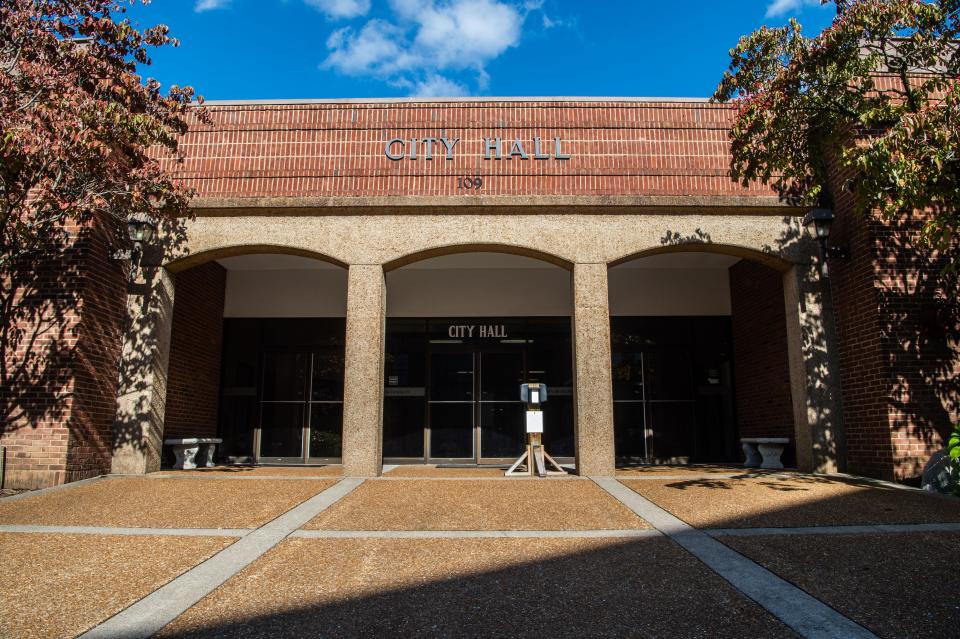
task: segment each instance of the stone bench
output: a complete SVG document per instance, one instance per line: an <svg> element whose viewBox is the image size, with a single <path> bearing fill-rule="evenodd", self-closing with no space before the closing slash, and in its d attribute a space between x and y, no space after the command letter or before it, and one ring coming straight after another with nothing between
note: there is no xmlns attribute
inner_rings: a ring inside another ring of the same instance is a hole
<svg viewBox="0 0 960 639"><path fill-rule="evenodd" d="M742 448L746 458L744 465L748 467L758 467L766 469L783 469L784 466L781 461L781 456L786 445L790 442L790 438L740 438Z"/></svg>
<svg viewBox="0 0 960 639"><path fill-rule="evenodd" d="M215 466L213 459L216 445L222 443L222 438L185 438L181 439L165 439L163 444L171 446L176 459L174 469L192 469L197 468L198 464L202 467L211 467Z"/></svg>

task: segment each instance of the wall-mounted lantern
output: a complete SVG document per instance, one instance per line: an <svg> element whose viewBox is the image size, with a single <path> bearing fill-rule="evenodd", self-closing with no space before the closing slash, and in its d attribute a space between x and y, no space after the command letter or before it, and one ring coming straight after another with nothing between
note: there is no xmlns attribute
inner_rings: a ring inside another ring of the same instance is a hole
<svg viewBox="0 0 960 639"><path fill-rule="evenodd" d="M829 246L828 241L832 224L835 218L833 210L818 208L810 210L805 216L802 223L806 227L813 226L815 236L819 242L821 261L821 273L824 278L829 277L828 259L846 259L848 255L847 251L841 247Z"/></svg>
<svg viewBox="0 0 960 639"><path fill-rule="evenodd" d="M132 245L132 249L115 252L111 257L116 260L131 260L129 277L131 282L135 281L137 272L143 252L143 245L151 242L156 235L157 225L153 218L145 214L134 214L127 220L127 232Z"/></svg>

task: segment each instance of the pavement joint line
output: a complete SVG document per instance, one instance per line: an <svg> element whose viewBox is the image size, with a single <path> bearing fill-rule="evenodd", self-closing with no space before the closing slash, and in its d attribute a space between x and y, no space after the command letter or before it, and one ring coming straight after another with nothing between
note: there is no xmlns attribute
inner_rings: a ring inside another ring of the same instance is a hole
<svg viewBox="0 0 960 639"><path fill-rule="evenodd" d="M381 531L351 530L299 530L291 534L291 538L322 539L456 539L479 538L636 538L659 537L663 534L655 529L628 529L624 530L494 530L487 531L479 530L466 530L462 531L450 530L417 530L399 531L395 530Z"/></svg>
<svg viewBox="0 0 960 639"><path fill-rule="evenodd" d="M255 529L224 529L188 528L126 527L51 525L15 524L1 524L0 533L49 534L80 534L134 536L189 536L230 537L244 537Z"/></svg>
<svg viewBox="0 0 960 639"><path fill-rule="evenodd" d="M593 481L619 501L706 565L735 588L771 613L775 617L806 639L877 639L876 635L834 609L700 530L694 528L613 478L596 476Z"/></svg>
<svg viewBox="0 0 960 639"><path fill-rule="evenodd" d="M350 478L342 480L253 531L112 617L81 635L81 639L147 639L158 632L214 590L267 552L309 521L353 491L362 483L364 479Z"/></svg>
<svg viewBox="0 0 960 639"><path fill-rule="evenodd" d="M712 537L741 537L764 536L861 534L885 534L939 532L960 532L960 523L926 523L922 524L877 524L853 525L797 527L788 527L734 528L705 529L704 532Z"/></svg>
<svg viewBox="0 0 960 639"><path fill-rule="evenodd" d="M61 484L40 489L30 490L25 492L4 497L0 497L0 504L3 504L29 498L93 483L105 479L106 476L101 475L73 482Z"/></svg>

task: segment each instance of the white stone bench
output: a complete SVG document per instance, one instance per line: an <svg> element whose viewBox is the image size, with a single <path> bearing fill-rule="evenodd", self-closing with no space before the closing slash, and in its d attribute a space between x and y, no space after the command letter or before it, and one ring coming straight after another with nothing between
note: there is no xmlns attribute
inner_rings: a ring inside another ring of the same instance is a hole
<svg viewBox="0 0 960 639"><path fill-rule="evenodd" d="M222 443L222 438L185 438L181 439L165 439L163 444L171 446L176 458L174 469L192 469L197 468L198 464L202 467L211 467L215 466L213 459L216 445Z"/></svg>
<svg viewBox="0 0 960 639"><path fill-rule="evenodd" d="M786 445L790 442L790 438L764 438L740 438L742 448L746 458L744 465L748 467L758 467L766 469L783 469L784 466L781 461L781 456Z"/></svg>

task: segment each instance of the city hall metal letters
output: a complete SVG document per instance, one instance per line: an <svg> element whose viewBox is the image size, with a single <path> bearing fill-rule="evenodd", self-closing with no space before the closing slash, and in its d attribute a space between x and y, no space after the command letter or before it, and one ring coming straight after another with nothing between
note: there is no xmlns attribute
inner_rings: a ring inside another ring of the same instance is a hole
<svg viewBox="0 0 960 639"><path fill-rule="evenodd" d="M572 156L563 152L563 144L561 137L555 137L551 140L545 140L540 137L533 137L530 141L518 138L511 141L498 137L484 137L483 142L483 160L551 160L569 160ZM394 161L407 160L433 160L435 154L453 161L460 138L429 137L408 139L392 138L385 144L384 153L387 158Z"/></svg>

